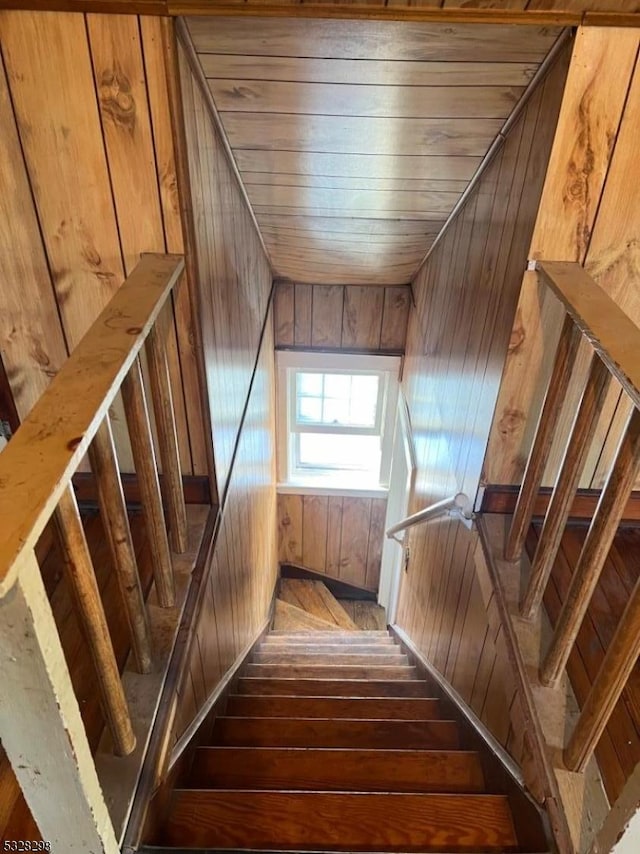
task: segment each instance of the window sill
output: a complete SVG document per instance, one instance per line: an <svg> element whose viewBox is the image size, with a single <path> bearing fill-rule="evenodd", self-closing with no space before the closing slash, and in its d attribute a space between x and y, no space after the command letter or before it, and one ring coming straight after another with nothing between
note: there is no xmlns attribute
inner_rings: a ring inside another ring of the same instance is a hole
<svg viewBox="0 0 640 854"><path fill-rule="evenodd" d="M371 498L386 498L388 494L388 488L379 486L377 487L352 487L346 486L342 487L338 484L329 485L315 482L311 482L307 481L281 483L277 484L276 490L278 494L314 495Z"/></svg>

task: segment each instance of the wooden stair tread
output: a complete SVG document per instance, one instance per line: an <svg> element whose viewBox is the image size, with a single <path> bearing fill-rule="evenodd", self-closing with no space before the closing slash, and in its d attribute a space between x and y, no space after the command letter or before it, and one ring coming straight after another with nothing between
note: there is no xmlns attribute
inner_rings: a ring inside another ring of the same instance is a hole
<svg viewBox="0 0 640 854"><path fill-rule="evenodd" d="M232 717L220 716L215 720L211 740L211 744L241 746L374 748L413 749L457 749L460 745L459 728L457 722L448 720L425 720L419 721L372 719L365 720L355 719L283 718Z"/></svg>
<svg viewBox="0 0 640 854"><path fill-rule="evenodd" d="M378 697L382 696L401 697L431 697L434 690L427 681L419 679L390 681L386 680L360 679L346 680L342 679L278 678L269 678L251 677L245 675L239 679L236 691L243 694L313 696L355 696Z"/></svg>
<svg viewBox="0 0 640 854"><path fill-rule="evenodd" d="M331 643L359 643L382 642L397 645L387 631L375 630L359 630L355 632L345 632L344 630L333 627L327 630L319 630L302 633L298 632L272 630L262 643L298 642L304 643L325 640Z"/></svg>
<svg viewBox="0 0 640 854"><path fill-rule="evenodd" d="M315 665L324 665L339 666L346 665L405 666L409 664L406 655L399 652L386 654L354 653L329 653L306 651L302 653L292 652L280 652L274 653L257 651L252 658L252 663L257 664Z"/></svg>
<svg viewBox="0 0 640 854"><path fill-rule="evenodd" d="M340 718L389 719L417 720L436 719L440 716L440 701L435 698L409 698L321 697L238 695L234 694L229 697L225 713L227 716L256 717Z"/></svg>
<svg viewBox="0 0 640 854"><path fill-rule="evenodd" d="M280 580L278 599L298 607L304 611L346 630L357 631L358 627L333 595L321 581L290 579L285 578Z"/></svg>
<svg viewBox="0 0 640 854"><path fill-rule="evenodd" d="M243 675L260 678L278 677L291 678L325 678L348 679L397 680L412 680L417 678L416 668L405 665L398 666L352 665L335 666L331 665L313 665L257 664L250 663L243 668Z"/></svg>
<svg viewBox="0 0 640 854"><path fill-rule="evenodd" d="M506 795L370 793L282 792L179 789L174 792L171 813L161 842L178 846L311 851L381 851L428 852L452 850L462 852L513 850L517 843Z"/></svg>
<svg viewBox="0 0 640 854"><path fill-rule="evenodd" d="M319 643L310 643L305 641L300 643L263 643L255 650L260 653L275 654L312 654L335 655L345 654L356 655L386 655L400 653L400 647L392 643L387 644L379 642L365 643L341 644L325 642Z"/></svg>
<svg viewBox="0 0 640 854"><path fill-rule="evenodd" d="M197 748L189 777L190 788L212 788L293 789L346 791L449 792L478 793L484 790L484 779L479 755L474 751L366 749L250 747L211 746Z"/></svg>
<svg viewBox="0 0 640 854"><path fill-rule="evenodd" d="M334 623L330 623L311 614L294 605L290 604L277 598L275 605L274 624L281 628L286 628L288 633L292 631L301 632L329 632L340 629Z"/></svg>

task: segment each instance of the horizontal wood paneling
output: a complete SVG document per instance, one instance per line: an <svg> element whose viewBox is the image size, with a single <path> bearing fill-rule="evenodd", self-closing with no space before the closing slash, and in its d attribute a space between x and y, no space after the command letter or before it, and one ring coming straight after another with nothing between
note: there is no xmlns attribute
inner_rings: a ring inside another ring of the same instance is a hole
<svg viewBox="0 0 640 854"><path fill-rule="evenodd" d="M272 325L267 322L265 334L230 476L227 496L210 563L203 607L196 626L189 667L181 690L174 734L175 740L183 734L219 681L252 638L267 617L275 586L277 566L274 423L274 401L275 387Z"/></svg>
<svg viewBox="0 0 640 854"><path fill-rule="evenodd" d="M255 360L261 328L266 312L272 281L269 264L224 146L215 120L198 80L193 73L187 53L180 44L179 54L190 186L195 228L195 244L200 281L201 326L211 413L217 479L220 493L225 488Z"/></svg>
<svg viewBox="0 0 640 854"><path fill-rule="evenodd" d="M410 279L465 188L467 182L514 107L557 34L551 30L531 29L524 40L514 31L515 42L500 28L319 20L315 21L219 18L214 22L192 17L186 21L261 228L276 273L291 280L314 284L406 284ZM402 226L423 223L420 242L405 241ZM359 242L363 224L382 239ZM326 234L339 232L341 239L332 241ZM381 223L375 233L368 225Z"/></svg>
<svg viewBox="0 0 640 854"><path fill-rule="evenodd" d="M2 12L0 16L0 35L6 77L0 70L0 108L3 112L2 165L0 169L4 246L0 247L3 287L0 294L3 357L19 413L24 417L48 382L137 261L141 251L183 252L182 234L175 183L174 154L158 20L123 16ZM207 438L203 430L202 399L194 342L190 289L185 278L176 289L168 351L183 473L207 474ZM112 412L122 468L131 470L130 450L120 408Z"/></svg>
<svg viewBox="0 0 640 854"><path fill-rule="evenodd" d="M411 289L407 286L388 287L341 285L308 285L280 282L276 284L274 305L275 347L303 346L307 349L330 349L384 351L404 351L407 325L411 300Z"/></svg>
<svg viewBox="0 0 640 854"><path fill-rule="evenodd" d="M640 74L638 30L582 29L578 34L537 222L529 252L531 258L578 261L637 324L640 320L639 264L636 243L640 224L635 190L637 126L640 121ZM561 317L555 299L529 282L522 289L486 460L485 477L492 483L519 483L524 469L550 369ZM580 483L584 488L602 488L629 411L618 386L614 381L601 416ZM576 377L566 397L544 482L553 485L588 367L589 347L585 344L576 364Z"/></svg>
<svg viewBox="0 0 640 854"><path fill-rule="evenodd" d="M280 562L297 564L366 589L377 590L379 578L387 499L352 498L339 496L292 495L280 494L278 498L278 554Z"/></svg>
<svg viewBox="0 0 640 854"><path fill-rule="evenodd" d="M413 283L418 307L410 313L403 383L407 395L418 465L413 511L462 490L475 497L513 317L558 112L568 59L568 49L558 60L532 98L504 144ZM512 736L509 712L514 690L500 624L485 576L476 570L477 535L454 520L446 519L411 530L409 571L403 577L398 622L424 654L463 697L497 737L520 761L523 743Z"/></svg>

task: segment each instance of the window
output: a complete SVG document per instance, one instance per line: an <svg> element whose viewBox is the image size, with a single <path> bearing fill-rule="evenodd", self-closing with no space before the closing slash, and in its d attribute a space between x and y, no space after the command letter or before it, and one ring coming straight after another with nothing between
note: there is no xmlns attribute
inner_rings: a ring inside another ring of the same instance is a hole
<svg viewBox="0 0 640 854"><path fill-rule="evenodd" d="M278 466L281 485L319 490L362 490L380 492L388 487L397 392L397 378L400 360L396 357L369 356L282 351L277 354L278 362Z"/></svg>

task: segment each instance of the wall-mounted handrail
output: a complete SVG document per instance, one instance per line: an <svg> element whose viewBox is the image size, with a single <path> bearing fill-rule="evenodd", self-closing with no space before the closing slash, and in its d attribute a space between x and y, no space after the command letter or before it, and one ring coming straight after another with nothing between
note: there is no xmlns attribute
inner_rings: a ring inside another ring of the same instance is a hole
<svg viewBox="0 0 640 854"><path fill-rule="evenodd" d="M570 509L612 377L620 383L633 408L623 435L556 622L554 633L539 675L543 684L555 685L564 671L640 469L640 329L578 263L541 261L535 264L538 282L548 287L561 303L566 315L532 449L527 463L505 550L506 559L513 560L520 557L557 426L579 346L585 340L592 346L592 363L547 511L521 607L522 616L530 619L538 613L570 513ZM617 628L565 752L565 764L572 770L583 770L625 686L627 678L639 654L640 580L634 589L624 615Z"/></svg>
<svg viewBox="0 0 640 854"><path fill-rule="evenodd" d="M145 345L151 366L151 397L158 424L158 438L167 486L165 497L175 549L186 547L186 520L173 408L167 374L166 327L161 321L162 313L169 309L171 292L185 270L182 257L146 253L80 342L0 455L0 643L4 653L0 661L0 738L40 830L56 850L99 850L109 854L119 851L103 799L62 648L35 555L35 547L48 522L54 518L62 548L66 577L93 661L104 714L116 754L132 753L136 740L103 607L71 480L87 451L97 485L106 534L128 621L134 655L141 673L151 669L151 649L149 629L109 420L109 407L121 390L153 559L153 569L160 605L169 606L174 602L173 571L139 355ZM49 792L57 791L67 811L51 810ZM64 817L74 814L73 827Z"/></svg>
<svg viewBox="0 0 640 854"><path fill-rule="evenodd" d="M395 538L397 534L417 525L422 524L446 514L459 515L468 520L473 518L468 496L464 493L458 493L453 496L442 500L407 517L388 529L385 534L389 538Z"/></svg>

